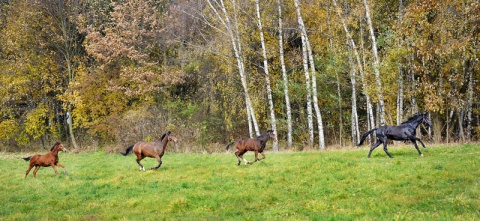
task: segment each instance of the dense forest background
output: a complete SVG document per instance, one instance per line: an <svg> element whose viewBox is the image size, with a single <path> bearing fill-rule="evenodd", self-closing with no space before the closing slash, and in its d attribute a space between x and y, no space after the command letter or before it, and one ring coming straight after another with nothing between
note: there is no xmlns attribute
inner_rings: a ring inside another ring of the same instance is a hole
<svg viewBox="0 0 480 221"><path fill-rule="evenodd" d="M433 128L419 127L426 142L461 142L478 141L480 132L479 65L480 0L281 0L67 0L0 0L0 142L3 150L18 151L49 147L57 139L77 150L100 147L122 148L137 141L156 139L169 129L182 141L172 149L176 151L222 151L225 144L237 138L252 136L273 128L280 141L273 146L274 150L314 148L319 149L353 146L366 130L385 124L397 125L416 113L428 113L433 123Z"/></svg>

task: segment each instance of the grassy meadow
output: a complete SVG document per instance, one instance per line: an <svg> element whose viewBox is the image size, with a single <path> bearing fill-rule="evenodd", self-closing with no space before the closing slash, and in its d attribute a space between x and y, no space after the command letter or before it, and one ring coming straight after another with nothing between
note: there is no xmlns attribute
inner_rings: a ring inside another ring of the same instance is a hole
<svg viewBox="0 0 480 221"><path fill-rule="evenodd" d="M32 172L24 179L28 163L19 158L31 155L24 153L0 153L0 194L1 198L0 220L463 220L478 220L480 216L480 144L448 146L428 146L423 152L426 157L420 157L412 146L391 146L390 152L395 158L389 159L380 147L374 151L370 159L366 157L368 153L367 147L351 150L267 153L267 159L251 165L236 166L237 161L232 152L209 154L193 154L165 153L162 167L155 171L139 171L133 155L107 154L102 151L86 153L59 153L60 162L65 165L70 176L66 177L60 167L58 177L51 168L41 168L34 180ZM142 161L146 169L155 166L157 162L150 157ZM245 154L248 160L253 160L253 152Z"/></svg>

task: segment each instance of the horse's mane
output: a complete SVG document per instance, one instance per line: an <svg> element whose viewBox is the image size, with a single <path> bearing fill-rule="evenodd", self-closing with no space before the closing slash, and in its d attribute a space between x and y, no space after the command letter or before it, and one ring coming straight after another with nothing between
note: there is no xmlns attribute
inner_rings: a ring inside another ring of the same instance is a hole
<svg viewBox="0 0 480 221"><path fill-rule="evenodd" d="M267 130L267 131L257 137L258 138L262 138L266 136L268 135L266 134L273 133L273 130Z"/></svg>
<svg viewBox="0 0 480 221"><path fill-rule="evenodd" d="M164 133L159 140L162 141L163 141L163 140L167 134L168 133Z"/></svg>
<svg viewBox="0 0 480 221"><path fill-rule="evenodd" d="M413 116L407 119L407 121L401 123L401 124L405 124L414 122L418 120L418 118L423 118L424 113L423 115L423 113L418 113Z"/></svg>
<svg viewBox="0 0 480 221"><path fill-rule="evenodd" d="M60 144L60 142L56 142L52 147L50 151L54 151L53 150L55 147L56 146Z"/></svg>

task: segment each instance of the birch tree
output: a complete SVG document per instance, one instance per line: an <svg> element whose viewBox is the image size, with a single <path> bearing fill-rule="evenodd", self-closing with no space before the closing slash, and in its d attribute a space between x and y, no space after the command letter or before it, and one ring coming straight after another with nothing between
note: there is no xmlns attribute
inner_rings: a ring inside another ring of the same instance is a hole
<svg viewBox="0 0 480 221"><path fill-rule="evenodd" d="M309 135L309 146L313 147L314 143L314 130L313 120L312 97L312 93L311 86L309 69L308 65L307 44L305 33L305 32L301 31L302 50L302 54L303 68L305 76L307 107L307 116ZM294 0L296 10L297 14L297 19L299 26L300 30L304 30L304 25L303 20L301 16L298 0Z"/></svg>
<svg viewBox="0 0 480 221"><path fill-rule="evenodd" d="M339 75L339 71L335 70L335 74L337 85L338 108L339 110L339 124L340 122L339 129L339 141L340 145L343 145L343 118L342 101L341 84ZM331 54L332 57L335 58L334 53L333 41L332 36L333 36L332 31L330 20L330 7L327 8L327 13L328 13L326 21L327 21L328 32L329 38L329 50ZM354 109L352 103L352 134L354 130L358 132L358 119L357 122L356 130L354 129L353 120L353 112L357 113L356 112L356 104ZM355 95L351 97L355 99L356 99L356 93L354 93ZM351 64L352 69L355 66ZM352 142L356 144L356 141ZM353 137L352 135L352 139L353 141ZM348 57L351 58L351 56ZM348 45L348 40L347 43Z"/></svg>
<svg viewBox="0 0 480 221"><path fill-rule="evenodd" d="M396 121L397 125L400 125L403 119L403 106L404 100L403 102L404 94L404 84L402 66L401 62L398 62L398 83L397 104L397 110ZM398 23L401 23L403 16L403 0L399 0L398 13ZM401 39L399 44L401 47L401 42L402 40Z"/></svg>
<svg viewBox="0 0 480 221"><path fill-rule="evenodd" d="M262 48L263 64L263 68L265 73L265 77L267 92L267 97L269 105L269 107L271 122L272 129L276 137L277 137L276 119L275 117L274 106L273 102L271 86L269 73L267 56L266 51L265 41L264 37L263 30L260 13L259 0L255 0L256 12L257 17L258 21L257 23L259 30L261 44ZM278 140L274 140L273 143L273 149L276 153L278 150Z"/></svg>
<svg viewBox="0 0 480 221"><path fill-rule="evenodd" d="M304 34L307 47L308 59L310 63L310 67L312 79L312 84L313 104L317 119L318 132L319 136L318 138L319 140L319 149L324 151L325 147L323 125L323 123L322 118L318 103L317 89L316 78L316 72L314 62L313 54L311 46L306 30L305 25L300 26L303 27L302 31ZM303 18L301 21L303 24ZM301 14L298 15L301 17Z"/></svg>
<svg viewBox="0 0 480 221"><path fill-rule="evenodd" d="M292 130L291 109L288 85L288 79L286 71L285 61L284 59L283 38L283 30L282 13L281 0L277 0L278 9L278 13L279 37L279 46L280 62L283 80L284 91L285 97L286 112L287 118L287 146L288 148L292 147Z"/></svg>
<svg viewBox="0 0 480 221"><path fill-rule="evenodd" d="M338 7L336 0L333 0L333 3L338 16L339 16L341 22L346 35L347 39L352 50L357 64L355 70L359 72L362 80L362 83L363 89L365 93L367 105L368 124L368 130L372 129L374 127L373 111L370 97L367 91L366 90L367 87L365 77L363 70L363 66L354 40L346 24L346 22L341 12L340 7Z"/></svg>
<svg viewBox="0 0 480 221"><path fill-rule="evenodd" d="M303 50L304 56L304 61L305 75L311 75L311 91L310 93L313 98L313 104L315 111L317 119L318 132L319 136L319 149L323 150L325 147L324 137L323 124L320 110L318 105L318 101L316 79L316 74L313 55L312 49L310 43L304 22L301 14L300 5L298 0L294 0L300 32L301 32L303 47L307 50ZM311 139L313 139L313 117L312 118L312 128L311 135L312 135ZM308 62L311 65L308 68ZM307 90L307 97L309 92ZM309 91L309 85L307 89ZM312 147L313 145L313 140L312 141ZM308 103L308 97L307 100Z"/></svg>
<svg viewBox="0 0 480 221"><path fill-rule="evenodd" d="M226 33L224 32L230 40L231 44L237 64L238 69L241 81L245 96L245 100L247 112L247 117L249 120L249 125L251 121L255 130L256 135L260 135L258 124L248 90L246 78L245 67L242 50L240 38L240 34L238 28L238 21L236 18L236 2L233 0L231 1L233 9L233 22L231 16L228 12L223 0L206 0L210 8L222 26L226 29ZM250 136L252 137L253 132L249 127L250 131Z"/></svg>
<svg viewBox="0 0 480 221"><path fill-rule="evenodd" d="M364 2L366 14L367 23L369 27L370 35L372 43L372 50L374 58L374 73L377 85L378 98L379 102L380 114L379 112L380 120L380 124L383 125L385 124L385 113L384 100L382 87L382 83L380 78L379 65L379 61L377 45L376 40L374 33L369 7L367 1L367 0L362 1Z"/></svg>
<svg viewBox="0 0 480 221"><path fill-rule="evenodd" d="M356 86L356 70L352 56L352 51L351 46L349 46L348 59L351 68L350 69L350 76L352 87L352 101L351 99L352 104L351 106L352 110L351 115L351 136L352 142L353 144L357 144L360 140L360 136L358 118L357 106L357 102L356 95L357 97ZM349 45L348 43L347 41L347 45Z"/></svg>

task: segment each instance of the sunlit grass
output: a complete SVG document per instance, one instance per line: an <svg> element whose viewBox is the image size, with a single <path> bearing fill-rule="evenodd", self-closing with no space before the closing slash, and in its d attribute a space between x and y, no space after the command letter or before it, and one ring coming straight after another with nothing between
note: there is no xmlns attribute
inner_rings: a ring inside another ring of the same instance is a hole
<svg viewBox="0 0 480 221"><path fill-rule="evenodd" d="M341 151L282 153L267 152L266 160L247 166L236 166L237 161L232 152L211 154L178 154L168 153L164 156L162 167L156 171L139 172L133 154L126 157L116 154L106 154L101 152L74 154L70 153L60 153L60 162L65 165L70 175L66 177L60 169L57 177L51 168L40 168L35 180L32 175L24 179L28 163L19 158L29 154L0 153L0 194L3 202L0 208L0 217L4 220L156 220L160 219L173 220L376 220L380 219L397 220L474 220L480 218L480 167L479 163L480 145L459 145L455 146L431 146L423 152L426 157L419 157L413 147L393 147L389 150L395 158L389 159L382 150L376 150L370 159L366 157L368 149ZM147 169L156 165L156 160L147 158L143 163ZM245 158L252 160L254 154L248 153Z"/></svg>

